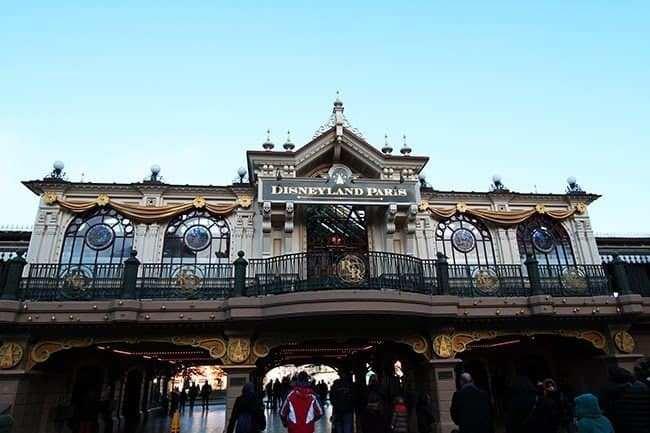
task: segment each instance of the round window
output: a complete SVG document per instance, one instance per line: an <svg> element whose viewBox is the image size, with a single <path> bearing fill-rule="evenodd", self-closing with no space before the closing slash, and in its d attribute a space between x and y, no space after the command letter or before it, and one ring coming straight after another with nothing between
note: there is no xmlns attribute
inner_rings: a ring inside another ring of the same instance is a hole
<svg viewBox="0 0 650 433"><path fill-rule="evenodd" d="M91 227L86 233L85 240L88 246L96 250L102 250L108 247L112 242L114 238L114 233L111 227L105 224L98 224Z"/></svg>
<svg viewBox="0 0 650 433"><path fill-rule="evenodd" d="M535 248L542 252L547 253L551 252L555 246L555 241L552 235L544 228L535 229L532 235L532 242Z"/></svg>
<svg viewBox="0 0 650 433"><path fill-rule="evenodd" d="M476 241L474 236L470 230L463 228L461 228L455 231L454 231L451 238L453 247L464 253L466 253L474 249Z"/></svg>
<svg viewBox="0 0 650 433"><path fill-rule="evenodd" d="M186 246L190 249L195 251L199 251L204 249L208 247L211 241L211 235L209 230L204 226L200 225L196 225L191 227L185 232L184 237L184 242Z"/></svg>

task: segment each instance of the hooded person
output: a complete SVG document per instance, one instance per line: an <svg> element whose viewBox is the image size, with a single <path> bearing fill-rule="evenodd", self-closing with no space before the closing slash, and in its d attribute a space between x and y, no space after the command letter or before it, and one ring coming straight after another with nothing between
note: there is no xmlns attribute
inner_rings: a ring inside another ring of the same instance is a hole
<svg viewBox="0 0 650 433"><path fill-rule="evenodd" d="M603 415L598 403L598 399L592 394L583 394L575 398L575 416L577 420L577 433L615 433L611 422Z"/></svg>
<svg viewBox="0 0 650 433"><path fill-rule="evenodd" d="M309 382L307 373L303 371L298 374L296 383L286 399L280 410L280 415L284 426L288 428L288 433L314 433L314 423L323 416L323 410L319 400Z"/></svg>
<svg viewBox="0 0 650 433"><path fill-rule="evenodd" d="M262 399L255 393L255 387L253 383L249 382L243 386L241 395L236 398L227 428L227 433L258 433L266 429L266 421Z"/></svg>
<svg viewBox="0 0 650 433"><path fill-rule="evenodd" d="M609 381L602 389L598 399L604 414L612 423L617 433L645 433L650 432L650 392L645 384L636 380L635 376L628 370L618 367L612 367L609 372Z"/></svg>

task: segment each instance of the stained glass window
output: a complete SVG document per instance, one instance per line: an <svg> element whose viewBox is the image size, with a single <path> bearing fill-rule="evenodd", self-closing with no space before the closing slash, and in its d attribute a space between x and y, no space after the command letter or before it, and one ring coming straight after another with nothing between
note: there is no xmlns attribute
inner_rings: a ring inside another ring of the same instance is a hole
<svg viewBox="0 0 650 433"><path fill-rule="evenodd" d="M170 222L166 229L163 248L163 263L182 264L196 264L225 263L229 262L230 230L227 222L224 218L212 216L204 210L194 210L188 213L179 216Z"/></svg>
<svg viewBox="0 0 650 433"><path fill-rule="evenodd" d="M76 216L70 223L66 230L60 260L61 264L73 265L114 264L119 264L129 257L133 245L134 229L131 221L113 209L106 207L100 207L88 213Z"/></svg>
<svg viewBox="0 0 650 433"><path fill-rule="evenodd" d="M436 228L435 237L437 249L448 257L449 264L466 264L489 265L496 263L493 244L490 232L483 222L477 218L464 214L459 213L443 221L439 222Z"/></svg>
<svg viewBox="0 0 650 433"><path fill-rule="evenodd" d="M569 236L561 223L546 216L542 215L535 215L517 226L517 239L520 256L523 262L527 254L531 254L535 256L541 265L571 265L575 264L575 260Z"/></svg>

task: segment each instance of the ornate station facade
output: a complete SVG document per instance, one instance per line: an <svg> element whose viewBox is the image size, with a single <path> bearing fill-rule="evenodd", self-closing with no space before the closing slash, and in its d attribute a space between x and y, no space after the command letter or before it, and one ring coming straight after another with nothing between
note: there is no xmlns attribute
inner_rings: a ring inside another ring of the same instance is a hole
<svg viewBox="0 0 650 433"><path fill-rule="evenodd" d="M432 395L438 433L452 431L449 407L459 371L469 371L497 403L513 375L526 375L535 380L552 377L577 392L597 390L605 378L606 367L615 364L630 368L650 352L650 282L647 264L628 264L615 257L601 264L587 209L599 196L586 193L573 181L562 195L511 192L496 178L489 192L452 192L433 189L421 174L429 158L413 155L406 143L396 152L387 144L378 150L349 125L337 98L330 119L309 142L297 148L288 139L279 150L268 139L261 150L250 150L239 179L228 186L176 185L161 182L156 167L147 181L131 183L81 183L65 181L60 165L45 179L23 182L28 189L41 197L26 257L18 255L0 266L0 403L10 404L18 433L65 431L65 419L87 395L99 395L108 410L106 423L116 432L133 431L161 407L167 377L182 366L217 364L228 374L227 403L229 407L246 380L258 381L273 367L286 364L322 363L353 374L360 390L365 386L366 373L371 370L388 393L402 393L410 405L411 425L415 428L415 403L426 394ZM399 360L404 374L395 385L394 365Z"/></svg>

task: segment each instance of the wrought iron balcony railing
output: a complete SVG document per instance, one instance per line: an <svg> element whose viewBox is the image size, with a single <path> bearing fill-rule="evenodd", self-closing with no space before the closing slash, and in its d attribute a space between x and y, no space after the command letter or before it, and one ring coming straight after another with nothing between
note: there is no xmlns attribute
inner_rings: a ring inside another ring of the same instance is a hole
<svg viewBox="0 0 650 433"><path fill-rule="evenodd" d="M443 255L434 260L392 253L370 252L364 254L325 252L321 253L300 253L260 259L244 260L243 255L233 263L184 265L168 263L141 264L134 255L123 264L66 265L62 264L28 264L20 256L2 264L0 287L3 299L56 301L61 300L144 299L222 299L235 296L260 296L307 291L338 289L374 290L384 289L433 295L448 295L464 297L506 297L540 295L564 296L594 296L635 293L650 297L650 265L616 262L605 265L539 265L531 258L525 264L481 265L450 265Z"/></svg>

